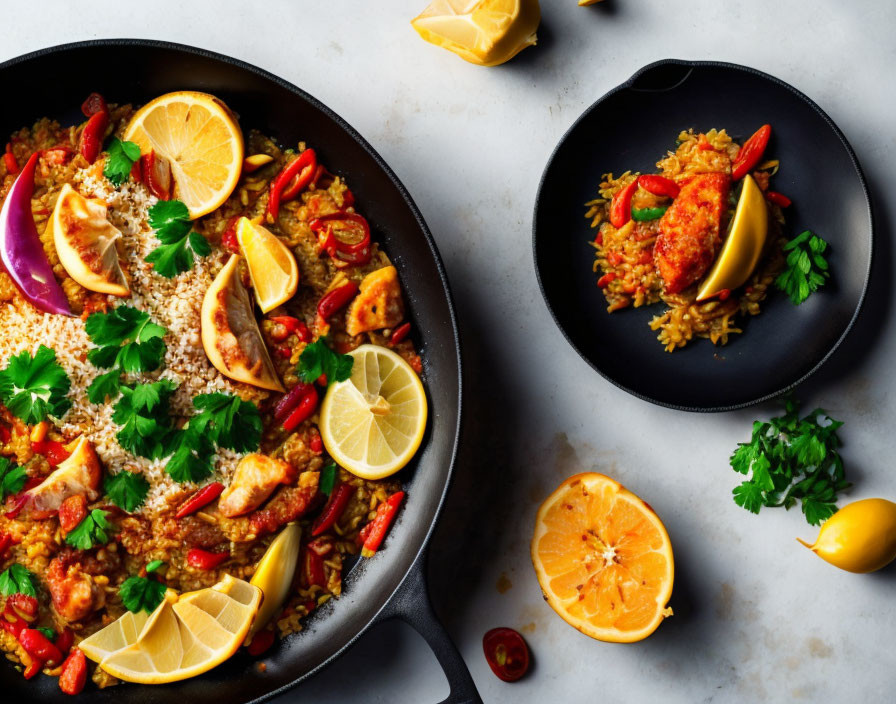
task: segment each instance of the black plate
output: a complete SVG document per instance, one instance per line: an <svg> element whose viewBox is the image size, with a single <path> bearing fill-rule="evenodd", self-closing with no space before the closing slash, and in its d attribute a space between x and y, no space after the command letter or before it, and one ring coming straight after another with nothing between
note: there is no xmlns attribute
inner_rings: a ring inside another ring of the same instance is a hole
<svg viewBox="0 0 896 704"><path fill-rule="evenodd" d="M192 704L236 704L263 699L305 678L337 656L377 619L400 617L413 623L433 646L452 686L453 701L478 701L474 685L458 653L432 615L422 576L424 549L441 508L453 468L460 423L460 350L451 296L438 252L423 218L400 181L370 145L342 119L305 92L267 72L228 57L185 46L141 40L104 40L50 48L0 64L0 84L16 98L15 109L4 110L0 116L0 134L7 134L45 115L65 122L80 121L79 105L90 92L98 91L114 102L144 103L165 92L186 89L204 90L220 97L239 114L243 128L257 128L289 145L306 139L330 170L345 175L375 234L398 268L409 304L410 318L422 348L431 421L423 444L414 461L402 474L408 498L382 552L351 571L345 579L344 594L311 616L304 631L286 639L265 658L266 672L242 652L202 677L162 686L123 685L100 691L90 684L77 701L86 702L146 703L183 701ZM40 676L29 682L7 662L0 666L3 701L71 702L71 698L61 693L55 678Z"/></svg>
<svg viewBox="0 0 896 704"><path fill-rule="evenodd" d="M753 69L728 63L667 60L649 65L592 105L565 134L547 164L539 189L534 213L534 256L539 283L554 318L571 344L593 368L614 384L643 399L679 410L719 411L748 406L785 392L817 370L847 335L862 305L872 261L873 224L869 194L857 159L841 131L813 101L786 83ZM594 198L603 173L630 170L654 172L657 159L674 147L679 130L721 128L742 141L767 122L774 132L767 154L781 160L781 169L772 181L774 189L788 195L794 202L786 211L788 238L810 228L830 243L831 282L797 308L777 290L767 297L760 315L743 321L744 334L730 337L728 346L717 347L703 338L669 354L646 323L663 309L661 305L609 313L592 269L594 232L584 217L584 203Z"/></svg>

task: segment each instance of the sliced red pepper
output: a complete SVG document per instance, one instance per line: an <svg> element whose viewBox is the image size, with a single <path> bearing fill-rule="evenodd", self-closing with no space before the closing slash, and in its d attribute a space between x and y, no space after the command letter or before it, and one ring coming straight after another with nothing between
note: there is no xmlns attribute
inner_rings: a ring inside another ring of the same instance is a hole
<svg viewBox="0 0 896 704"><path fill-rule="evenodd" d="M40 672L44 668L44 663L36 659L32 659L32 660L28 667L24 670L23 675L26 680L30 680Z"/></svg>
<svg viewBox="0 0 896 704"><path fill-rule="evenodd" d="M303 397L308 394L312 387L312 385L300 382L288 392L282 396L274 407L273 412L275 420L281 422L286 419L299 404Z"/></svg>
<svg viewBox="0 0 896 704"><path fill-rule="evenodd" d="M237 215L230 218L227 224L221 239L221 244L225 249L234 254L240 254L240 249L236 233L236 225L241 216Z"/></svg>
<svg viewBox="0 0 896 704"><path fill-rule="evenodd" d="M27 627L28 624L22 619L12 615L8 615L4 612L3 618L0 618L0 627L17 639L22 630Z"/></svg>
<svg viewBox="0 0 896 704"><path fill-rule="evenodd" d="M506 682L512 682L521 678L528 671L530 659L528 647L520 634L515 630L508 628L496 628L488 631L483 638L483 648L486 659L491 669L498 678Z"/></svg>
<svg viewBox="0 0 896 704"><path fill-rule="evenodd" d="M326 578L323 559L314 551L306 547L304 555L302 579L306 587L316 586L326 587Z"/></svg>
<svg viewBox="0 0 896 704"><path fill-rule="evenodd" d="M368 221L358 213L349 213L344 210L315 218L309 223L309 227L317 234L320 249L327 252L338 267L357 266L367 264L372 256L371 235ZM336 235L341 232L341 237Z"/></svg>
<svg viewBox="0 0 896 704"><path fill-rule="evenodd" d="M186 555L186 561L189 566L203 570L209 570L214 569L231 557L229 552L213 552L197 548L193 548L188 551Z"/></svg>
<svg viewBox="0 0 896 704"><path fill-rule="evenodd" d="M86 683L87 675L87 667L85 654L79 649L75 649L64 661L59 679L59 685L62 692L71 695L77 695L82 691Z"/></svg>
<svg viewBox="0 0 896 704"><path fill-rule="evenodd" d="M18 641L20 644L29 655L46 663L58 664L62 662L62 655L60 651L43 633L38 630L29 628L25 628L18 634Z"/></svg>
<svg viewBox="0 0 896 704"><path fill-rule="evenodd" d="M612 198L609 217L611 224L618 229L624 226L631 218L631 204L633 196L638 187L638 180L636 179L618 192Z"/></svg>
<svg viewBox="0 0 896 704"><path fill-rule="evenodd" d="M4 161L8 174L14 175L21 171L15 156L12 151L12 147L10 143L7 143L4 155Z"/></svg>
<svg viewBox="0 0 896 704"><path fill-rule="evenodd" d="M379 505L374 519L361 530L359 536L363 544L362 556L370 557L378 550L390 527L405 495L404 491L398 491L390 496L387 500Z"/></svg>
<svg viewBox="0 0 896 704"><path fill-rule="evenodd" d="M89 118L98 113L103 112L108 112L108 108L105 100L102 95L96 92L92 92L81 105L81 110L84 115Z"/></svg>
<svg viewBox="0 0 896 704"><path fill-rule="evenodd" d="M101 152L106 130L109 124L109 114L105 111L101 111L93 114L88 120L82 132L80 137L78 150L88 163L93 164Z"/></svg>
<svg viewBox="0 0 896 704"><path fill-rule="evenodd" d="M220 482L212 482L194 493L191 497L184 502L175 514L175 518L180 519L196 512L210 503L218 497L224 491L224 485Z"/></svg>
<svg viewBox="0 0 896 704"><path fill-rule="evenodd" d="M340 483L332 492L327 503L321 513L317 518L312 526L311 535L316 537L329 529L337 522L344 512L350 500L355 492L355 487L346 483Z"/></svg>
<svg viewBox="0 0 896 704"><path fill-rule="evenodd" d="M309 446L311 450L314 454L321 454L323 449L323 445L322 440L320 436L315 434L311 438L309 442Z"/></svg>
<svg viewBox="0 0 896 704"><path fill-rule="evenodd" d="M296 407L286 418L283 423L283 427L287 432L291 432L303 422L312 416L317 407L319 398L317 390L314 386L310 386L308 391L301 399Z"/></svg>
<svg viewBox="0 0 896 704"><path fill-rule="evenodd" d="M285 166L271 182L267 213L270 218L276 220L279 214L279 208L281 203L296 197L300 191L310 183L315 173L317 165L316 154L313 149L307 149Z"/></svg>
<svg viewBox="0 0 896 704"><path fill-rule="evenodd" d="M614 272L609 272L599 278L597 282L597 286L601 288L606 288L609 284L611 282L617 278L617 274Z"/></svg>
<svg viewBox="0 0 896 704"><path fill-rule="evenodd" d="M317 309L318 316L325 321L332 317L334 314L346 306L357 294L359 290L359 286L354 282L349 282L332 290L323 296L318 304Z"/></svg>
<svg viewBox="0 0 896 704"><path fill-rule="evenodd" d="M291 333L296 335L300 341L308 343L311 339L311 335L305 323L292 316L273 316L269 319L283 326Z"/></svg>
<svg viewBox="0 0 896 704"><path fill-rule="evenodd" d="M19 593L15 593L8 597L4 610L4 618L12 622L19 618L26 624L32 623L37 619L39 611L39 605L36 597Z"/></svg>
<svg viewBox="0 0 896 704"><path fill-rule="evenodd" d="M680 188L676 182L668 178L659 175L651 174L645 174L638 177L638 183L639 187L654 195L674 198L678 196Z"/></svg>
<svg viewBox="0 0 896 704"><path fill-rule="evenodd" d="M397 344L406 339L410 332L411 328L410 322L405 322L405 323L396 328L392 334L389 341L392 346Z"/></svg>
<svg viewBox="0 0 896 704"><path fill-rule="evenodd" d="M59 649L63 656L67 655L71 649L74 643L74 639L73 632L68 628L64 628L60 634L56 637L54 644Z"/></svg>
<svg viewBox="0 0 896 704"><path fill-rule="evenodd" d="M766 191L765 196L768 201L782 208L787 208L793 203L788 197L778 192L772 191Z"/></svg>
<svg viewBox="0 0 896 704"><path fill-rule="evenodd" d="M767 124L761 127L743 144L733 162L731 175L733 180L739 180L749 173L759 162L768 144L771 133L771 126Z"/></svg>
<svg viewBox="0 0 896 704"><path fill-rule="evenodd" d="M273 644L275 639L275 635L273 631L269 629L264 629L255 634L247 647L247 651L249 655L256 657L267 651Z"/></svg>
<svg viewBox="0 0 896 704"><path fill-rule="evenodd" d="M45 456L50 466L54 468L70 456L70 453L61 442L50 440L43 440L39 441L32 441L31 446L32 450L36 453Z"/></svg>
<svg viewBox="0 0 896 704"><path fill-rule="evenodd" d="M147 154L143 155L139 158L144 181L149 191L160 200L169 200L171 195L171 184L172 178L170 162L165 158L156 154L153 149Z"/></svg>

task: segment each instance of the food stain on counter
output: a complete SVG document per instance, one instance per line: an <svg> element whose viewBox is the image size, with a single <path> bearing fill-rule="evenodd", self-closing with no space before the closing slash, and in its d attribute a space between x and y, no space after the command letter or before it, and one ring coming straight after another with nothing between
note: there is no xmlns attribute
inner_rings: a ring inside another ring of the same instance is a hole
<svg viewBox="0 0 896 704"><path fill-rule="evenodd" d="M813 636L806 639L806 646L810 655L814 658L831 658L834 652L832 647L820 638Z"/></svg>
<svg viewBox="0 0 896 704"><path fill-rule="evenodd" d="M498 579L496 583L496 588L499 593L504 594L511 589L513 585L511 581L505 572L502 572Z"/></svg>

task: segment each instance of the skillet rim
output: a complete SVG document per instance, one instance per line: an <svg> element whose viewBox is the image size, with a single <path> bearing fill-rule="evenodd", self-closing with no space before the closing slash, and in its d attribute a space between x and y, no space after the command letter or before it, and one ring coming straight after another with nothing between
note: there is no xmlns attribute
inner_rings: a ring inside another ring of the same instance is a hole
<svg viewBox="0 0 896 704"><path fill-rule="evenodd" d="M618 388L643 401L674 410L701 413L727 412L747 408L781 396L796 388L819 370L839 348L855 325L862 311L869 286L874 258L875 228L874 209L866 178L854 150L844 134L825 111L809 97L788 83L772 75L751 67L731 62L664 58L650 63L640 68L628 79L607 92L588 106L564 132L551 153L540 178L536 194L532 225L532 250L537 282L543 299L554 322L567 342L588 365L602 377ZM808 105L830 128L846 151L864 194L869 220L868 240L870 252L859 298L851 318L836 341L813 367L798 378L781 388L750 400L732 404L712 406L678 404L659 400L618 382L595 364L572 339L561 323L546 289L542 275L538 224L543 192L549 171L562 146L583 121L605 101L619 92L632 88L641 76L654 69L669 65L696 68L717 68L745 72L772 82L784 88Z"/></svg>
<svg viewBox="0 0 896 704"><path fill-rule="evenodd" d="M163 40L120 37L111 37L63 43L29 52L0 62L0 79L6 69L46 56L89 48L116 49L123 47L136 47L167 50L197 56L236 67L274 83L310 105L331 120L371 157L379 169L396 189L409 209L426 243L438 274L438 278L448 311L455 350L457 385L456 421L443 485L436 505L429 520L429 525L403 575L398 579L395 587L368 621L359 627L355 634L338 650L290 682L246 702L246 704L255 704L283 694L320 671L340 657L381 618L408 582L409 577L415 570L426 569L422 562L443 509L455 472L463 419L463 370L460 335L456 307L443 261L431 232L416 202L391 168L367 140L341 116L305 90L267 70L237 58L204 48ZM416 596L428 602L428 591Z"/></svg>

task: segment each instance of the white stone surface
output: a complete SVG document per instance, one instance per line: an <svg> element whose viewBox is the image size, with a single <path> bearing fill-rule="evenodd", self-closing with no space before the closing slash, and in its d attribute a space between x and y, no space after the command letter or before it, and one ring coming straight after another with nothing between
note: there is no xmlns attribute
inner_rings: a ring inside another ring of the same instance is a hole
<svg viewBox="0 0 896 704"><path fill-rule="evenodd" d="M433 598L487 702L663 702L856 701L871 703L893 701L896 569L865 577L840 572L803 550L793 538L815 535L796 511L770 510L756 517L735 506L729 495L738 478L726 465L730 450L747 436L752 419L775 411L774 406L707 417L664 410L628 396L594 374L559 335L536 287L530 244L532 207L541 170L559 137L588 105L643 65L663 57L727 60L752 66L780 77L815 99L847 134L863 166L875 197L878 257L870 304L856 333L826 369L797 392L809 404L822 404L843 420L848 474L857 484L850 497L896 497L896 474L893 470L894 354L891 234L896 197L893 67L896 62L896 6L881 0L754 2L611 0L591 8L577 8L575 0L545 0L538 44L503 68L476 68L421 41L408 24L426 0L362 0L231 2L157 0L147 3L57 1L3 4L1 59L62 42L124 36L173 40L236 56L294 82L333 108L370 140L409 188L434 233L453 284L464 334L467 425L456 482L432 550ZM643 643L625 646L594 642L571 629L542 602L527 553L536 503L563 478L583 468L607 471L652 503L668 527L676 552L675 616ZM277 701L403 702L426 704L443 699L448 688L424 642L402 626L386 625L369 634L329 670ZM481 634L497 624L523 629L535 655L532 675L512 686L497 681L482 658Z"/></svg>

